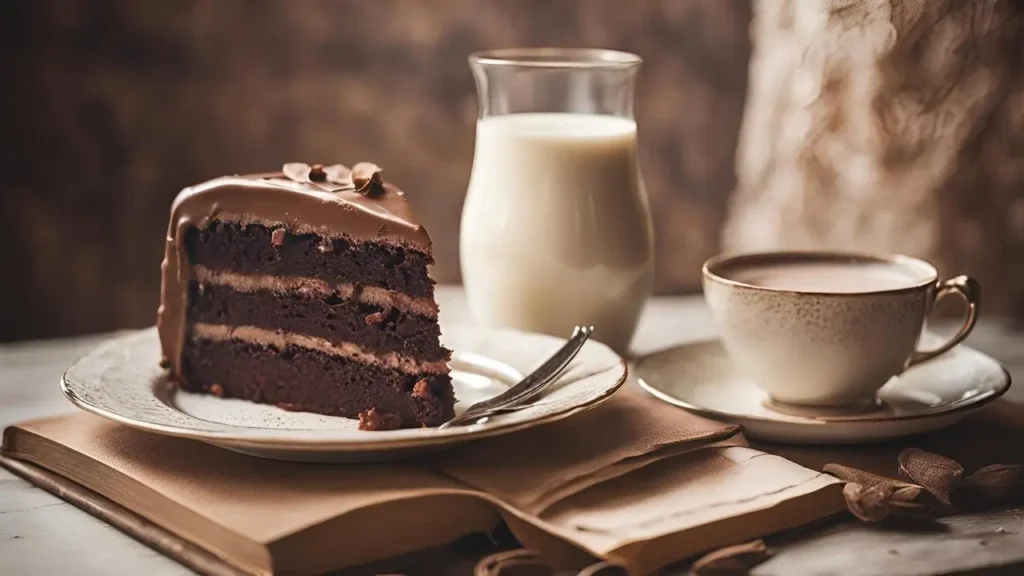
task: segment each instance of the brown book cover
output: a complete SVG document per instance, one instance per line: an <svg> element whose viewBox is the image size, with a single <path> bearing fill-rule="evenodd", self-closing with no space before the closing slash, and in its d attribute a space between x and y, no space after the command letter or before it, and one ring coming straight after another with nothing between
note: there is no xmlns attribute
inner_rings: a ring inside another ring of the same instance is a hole
<svg viewBox="0 0 1024 576"><path fill-rule="evenodd" d="M660 403L634 390L626 390L604 406L566 421L478 442L426 459L387 464L329 466L271 461L240 455L201 443L141 432L81 413L24 423L5 430L3 452L10 468L198 571L213 574L314 574L444 544L470 533L491 531L503 520L525 546L538 549L559 566L583 566L599 558L622 564L632 573L644 573L695 554L811 522L845 509L839 483L833 478L746 446L734 427L706 420Z"/></svg>
<svg viewBox="0 0 1024 576"><path fill-rule="evenodd" d="M59 475L29 463L0 455L0 465L21 478L83 510L198 573L209 576L243 576L247 573L239 570L202 548L167 531L155 524L110 500Z"/></svg>

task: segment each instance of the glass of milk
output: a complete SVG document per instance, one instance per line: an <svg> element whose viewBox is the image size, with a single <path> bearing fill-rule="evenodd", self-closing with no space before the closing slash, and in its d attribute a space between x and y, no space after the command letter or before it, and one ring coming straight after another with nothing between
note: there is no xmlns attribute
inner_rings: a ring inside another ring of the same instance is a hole
<svg viewBox="0 0 1024 576"><path fill-rule="evenodd" d="M634 54L599 49L524 48L476 52L469 59L478 90L479 106L473 167L461 222L460 255L463 280L471 310L478 322L567 337L575 325L594 325L594 338L625 354L650 291L653 271L653 236L648 202L637 158L637 126L635 120L635 82L642 59Z"/></svg>

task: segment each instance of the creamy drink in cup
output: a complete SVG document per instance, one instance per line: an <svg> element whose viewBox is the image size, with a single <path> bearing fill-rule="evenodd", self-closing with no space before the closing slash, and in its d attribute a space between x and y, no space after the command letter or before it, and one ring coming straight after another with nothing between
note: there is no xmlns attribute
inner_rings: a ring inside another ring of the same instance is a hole
<svg viewBox="0 0 1024 576"><path fill-rule="evenodd" d="M922 260L900 255L882 256L834 252L776 252L714 257L703 266L704 293L730 357L744 375L766 391L776 403L806 406L839 407L874 403L877 389L912 365L939 356L963 340L974 327L980 302L980 289L976 281L964 275L941 281L934 266ZM967 302L966 320L957 334L936 349L920 350L917 345L927 317L937 299L956 293Z"/></svg>

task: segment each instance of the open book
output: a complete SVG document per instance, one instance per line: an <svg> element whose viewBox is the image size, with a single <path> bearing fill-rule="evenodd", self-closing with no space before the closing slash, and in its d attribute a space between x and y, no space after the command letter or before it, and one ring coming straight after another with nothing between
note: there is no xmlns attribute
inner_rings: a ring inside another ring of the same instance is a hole
<svg viewBox="0 0 1024 576"><path fill-rule="evenodd" d="M621 563L633 573L645 573L692 555L811 522L845 509L839 483L830 477L747 447L733 427L694 416L629 389L598 409L567 420L515 434L480 441L424 460L385 464L335 466L278 462L249 457L197 442L144 433L82 413L19 424L4 431L3 455L39 467L86 489L77 494L93 492L212 555L238 572L250 574L315 574L450 542L465 534L491 531L503 520L526 546L539 549L560 566L590 564L596 557Z"/></svg>

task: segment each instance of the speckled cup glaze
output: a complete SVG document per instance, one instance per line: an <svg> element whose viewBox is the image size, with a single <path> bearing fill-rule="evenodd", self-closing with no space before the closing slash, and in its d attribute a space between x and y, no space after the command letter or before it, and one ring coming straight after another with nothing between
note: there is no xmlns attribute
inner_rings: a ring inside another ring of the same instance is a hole
<svg viewBox="0 0 1024 576"><path fill-rule="evenodd" d="M900 255L886 256L831 252L772 252L713 257L703 265L703 293L715 319L730 358L745 375L765 390L774 402L805 406L841 407L873 402L877 389L910 366L944 353L963 340L975 325L981 293L976 280L962 275L941 282L933 265L921 260ZM920 281L898 289L843 293L784 290L753 285L729 278L729 272L756 266L799 263L866 263L887 263L908 268ZM964 325L954 337L938 349L923 351L915 349L928 314L937 300L955 292L968 303Z"/></svg>

